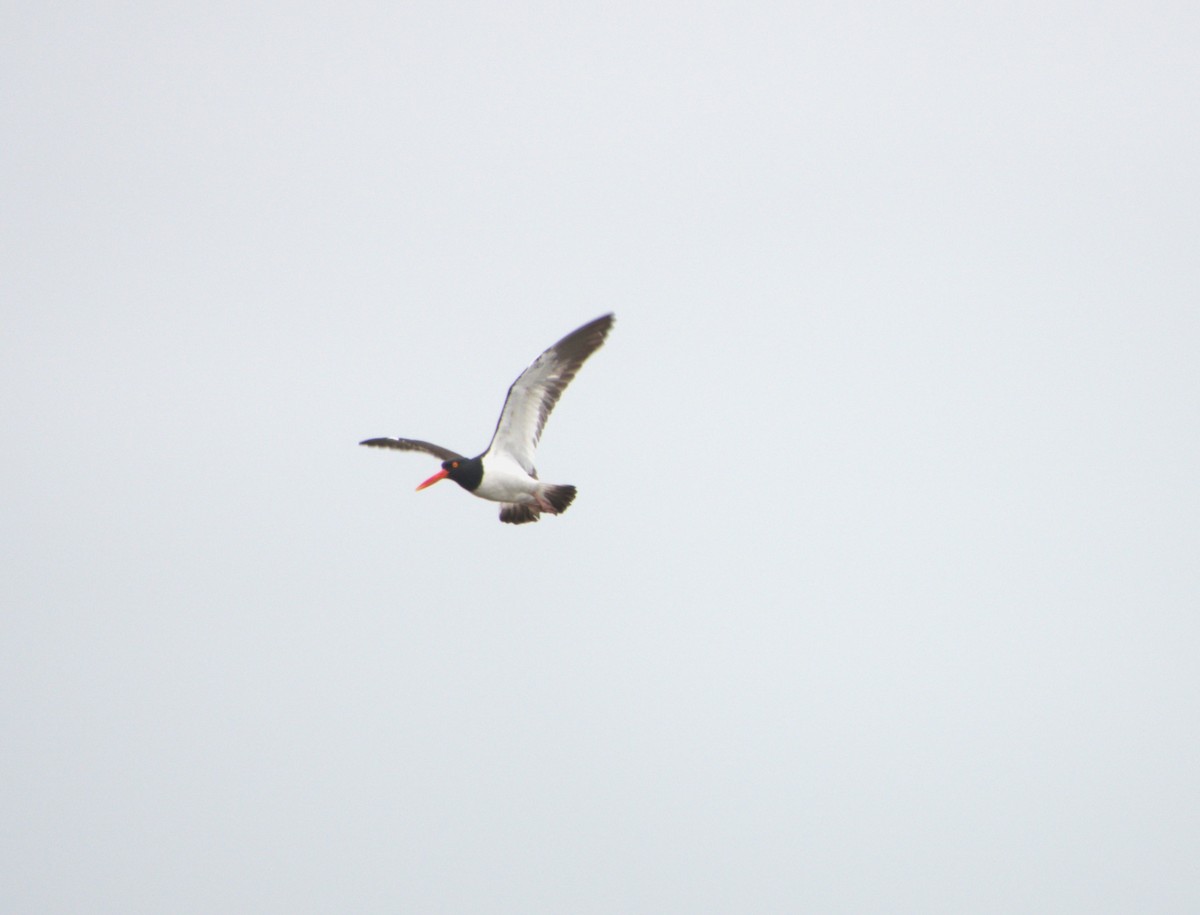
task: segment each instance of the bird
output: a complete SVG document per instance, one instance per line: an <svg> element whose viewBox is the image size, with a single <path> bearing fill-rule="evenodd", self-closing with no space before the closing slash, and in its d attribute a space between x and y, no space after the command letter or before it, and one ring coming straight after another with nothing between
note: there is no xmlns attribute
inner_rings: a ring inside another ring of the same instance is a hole
<svg viewBox="0 0 1200 915"><path fill-rule="evenodd" d="M568 509L577 494L576 486L539 482L533 457L550 413L585 361L603 344L616 319L611 312L582 325L545 350L525 369L510 387L488 448L471 459L447 448L421 440L401 438L370 438L359 443L364 446L427 453L442 460L441 469L416 487L418 492L444 479L451 479L476 497L500 503L499 521L510 524L537 522L543 513L557 515Z"/></svg>

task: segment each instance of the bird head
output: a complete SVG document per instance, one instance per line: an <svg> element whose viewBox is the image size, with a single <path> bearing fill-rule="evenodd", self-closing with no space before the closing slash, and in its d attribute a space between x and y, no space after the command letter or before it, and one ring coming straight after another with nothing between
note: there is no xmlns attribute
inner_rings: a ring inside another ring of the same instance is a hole
<svg viewBox="0 0 1200 915"><path fill-rule="evenodd" d="M482 464L479 458L444 460L439 471L416 487L418 491L428 487L441 480L448 478L455 481L464 488L472 491L478 486L482 476Z"/></svg>

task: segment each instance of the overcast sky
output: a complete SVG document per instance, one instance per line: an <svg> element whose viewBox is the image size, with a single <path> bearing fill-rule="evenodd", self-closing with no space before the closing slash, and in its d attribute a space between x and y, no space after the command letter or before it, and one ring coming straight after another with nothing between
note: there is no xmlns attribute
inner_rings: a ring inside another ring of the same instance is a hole
<svg viewBox="0 0 1200 915"><path fill-rule="evenodd" d="M1194 912L1200 910L1200 64L1200 11L1190 2L1008 3L10 3L0 30L0 423L0 546L0 909L7 913ZM471 455L485 448L509 383L546 345L608 310L618 324L556 408L537 459L542 479L579 486L569 513L517 528L450 483L414 493L436 460L357 447L372 435L421 437Z"/></svg>

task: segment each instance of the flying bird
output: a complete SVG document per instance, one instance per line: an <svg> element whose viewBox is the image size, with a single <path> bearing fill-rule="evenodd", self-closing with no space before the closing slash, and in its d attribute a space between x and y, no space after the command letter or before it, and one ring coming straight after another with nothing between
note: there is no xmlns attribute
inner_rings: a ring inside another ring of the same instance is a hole
<svg viewBox="0 0 1200 915"><path fill-rule="evenodd" d="M426 453L442 459L441 469L415 488L419 491L447 477L477 497L500 503L500 522L518 524L538 521L542 513L559 514L571 505L577 493L576 486L540 483L532 460L547 419L562 394L585 361L602 345L615 320L611 313L587 323L545 350L511 385L490 444L479 456L468 458L449 449L425 441L399 438L375 438L362 441L360 445Z"/></svg>

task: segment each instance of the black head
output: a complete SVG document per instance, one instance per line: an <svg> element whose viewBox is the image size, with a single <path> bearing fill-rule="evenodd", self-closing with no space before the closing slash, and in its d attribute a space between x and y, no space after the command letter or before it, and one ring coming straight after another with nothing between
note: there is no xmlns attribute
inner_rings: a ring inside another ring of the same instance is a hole
<svg viewBox="0 0 1200 915"><path fill-rule="evenodd" d="M481 483L483 472L481 457L469 458L452 459L442 462L442 470L419 485L418 490L425 488L443 479L449 478L468 491L474 491Z"/></svg>
<svg viewBox="0 0 1200 915"><path fill-rule="evenodd" d="M450 479L469 491L474 491L481 483L483 472L482 462L480 458L474 458L446 461L441 464Z"/></svg>

